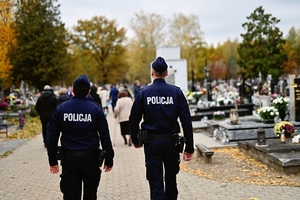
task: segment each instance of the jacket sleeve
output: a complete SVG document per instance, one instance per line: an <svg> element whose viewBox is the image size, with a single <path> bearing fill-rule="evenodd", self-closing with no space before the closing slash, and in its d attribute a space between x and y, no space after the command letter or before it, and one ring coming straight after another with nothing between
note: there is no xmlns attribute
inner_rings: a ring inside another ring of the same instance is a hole
<svg viewBox="0 0 300 200"><path fill-rule="evenodd" d="M40 100L38 99L35 105L35 109L40 116Z"/></svg>
<svg viewBox="0 0 300 200"><path fill-rule="evenodd" d="M59 124L58 120L59 109L56 109L51 119L50 120L48 127L47 140L47 148L49 164L51 166L57 165L58 164L56 156L57 151L57 147L60 134L60 129L58 124Z"/></svg>
<svg viewBox="0 0 300 200"><path fill-rule="evenodd" d="M137 134L138 134L140 128L139 127L140 122L142 118L143 109L142 108L142 100L141 96L142 96L141 92L139 92L134 101L132 106L129 118L130 129L131 137L133 144L138 144Z"/></svg>
<svg viewBox="0 0 300 200"><path fill-rule="evenodd" d="M180 96L179 94L179 98L180 112L179 117L183 131L184 136L186 140L185 144L185 152L192 153L194 152L194 146L193 133L192 122L190 113L188 105L185 97L183 93L181 92Z"/></svg>
<svg viewBox="0 0 300 200"><path fill-rule="evenodd" d="M110 167L114 166L113 165L114 151L112 145L112 144L108 127L108 124L106 119L104 115L104 113L101 117L100 124L98 131L100 136L100 140L102 148L106 152L104 164Z"/></svg>

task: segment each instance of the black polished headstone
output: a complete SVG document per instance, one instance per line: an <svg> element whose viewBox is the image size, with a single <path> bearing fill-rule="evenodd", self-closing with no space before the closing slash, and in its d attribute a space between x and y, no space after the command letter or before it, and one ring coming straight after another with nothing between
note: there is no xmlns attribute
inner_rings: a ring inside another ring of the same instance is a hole
<svg viewBox="0 0 300 200"><path fill-rule="evenodd" d="M295 121L300 121L300 80L299 78L295 78L297 79L294 79L294 82L296 86L294 89L294 93L295 99L294 98L295 106ZM292 98L291 101L293 101Z"/></svg>

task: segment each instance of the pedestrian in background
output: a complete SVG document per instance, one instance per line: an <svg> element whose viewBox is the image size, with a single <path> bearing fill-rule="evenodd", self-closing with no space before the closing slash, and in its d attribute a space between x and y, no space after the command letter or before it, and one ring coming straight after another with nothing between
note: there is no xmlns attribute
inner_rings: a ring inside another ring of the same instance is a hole
<svg viewBox="0 0 300 200"><path fill-rule="evenodd" d="M72 97L73 95L73 91L72 86L69 86L68 89L67 93L69 97Z"/></svg>
<svg viewBox="0 0 300 200"><path fill-rule="evenodd" d="M132 142L136 148L142 147L138 140L137 135L140 129L139 125L142 119L141 128L141 132L144 138L144 148L146 168L146 175L150 188L150 199L157 200L176 200L178 195L176 176L179 171L180 158L178 144L178 140L175 140L180 132L180 127L178 122L178 118L180 119L185 139L185 147L183 155L183 159L187 161L191 160L194 150L193 134L191 118L189 108L185 97L180 88L166 83L165 78L168 74L167 65L165 61L162 57L158 57L152 64L151 75L154 83L141 89L135 98L130 115L130 126Z"/></svg>
<svg viewBox="0 0 300 200"><path fill-rule="evenodd" d="M42 123L42 129L43 141L45 148L47 145L47 127L50 119L57 105L57 99L53 91L49 85L45 85L43 90L40 96L37 100L35 107L36 110L40 117L41 125Z"/></svg>
<svg viewBox="0 0 300 200"><path fill-rule="evenodd" d="M116 103L118 99L118 94L119 90L117 89L116 85L112 85L110 92L110 96L108 97L110 97L113 113L114 111L114 109L116 105Z"/></svg>
<svg viewBox="0 0 300 200"><path fill-rule="evenodd" d="M59 89L58 92L59 95L57 99L58 101L58 105L65 101L69 100L70 98L68 94L67 93L67 89L62 87L62 88Z"/></svg>
<svg viewBox="0 0 300 200"><path fill-rule="evenodd" d="M97 200L97 190L100 181L101 169L99 163L99 144L101 143L102 149L106 152L104 164L104 171L107 172L111 171L113 164L114 150L113 150L108 127L108 124L101 107L94 102L89 100L86 98L90 89L90 83L88 79L85 75L81 75L73 82L73 92L75 96L57 107L49 123L48 138L48 143L47 148L50 167L50 172L54 174L59 172L57 157L56 158L57 152L58 141L60 137L62 159L61 160L62 170L60 186L61 191L63 194L63 199L81 199L82 189L82 182L83 184L83 200Z"/></svg>
<svg viewBox="0 0 300 200"><path fill-rule="evenodd" d="M128 93L128 97L131 98L132 98L132 96L130 90L129 90L127 85L125 83L123 90L124 91L125 91Z"/></svg>
<svg viewBox="0 0 300 200"><path fill-rule="evenodd" d="M109 94L109 92L106 87L107 86L103 86L99 92L98 93L100 97L103 110L106 115L107 115L108 111Z"/></svg>
<svg viewBox="0 0 300 200"><path fill-rule="evenodd" d="M97 86L93 85L92 85L90 89L90 94L94 101L100 105L101 106L102 105L101 100L98 94L97 95L97 90L98 90Z"/></svg>
<svg viewBox="0 0 300 200"><path fill-rule="evenodd" d="M134 91L134 99L136 97L140 89L140 81L139 80L135 80L133 89Z"/></svg>
<svg viewBox="0 0 300 200"><path fill-rule="evenodd" d="M132 144L132 143L129 126L129 117L131 109L133 103L131 98L128 96L128 92L124 90L118 93L118 99L116 103L116 106L114 110L114 117L117 118L118 118L118 122L120 123L120 128L121 134L124 140L124 144L127 145L127 142L130 147ZM128 140L127 139L126 135L129 135Z"/></svg>

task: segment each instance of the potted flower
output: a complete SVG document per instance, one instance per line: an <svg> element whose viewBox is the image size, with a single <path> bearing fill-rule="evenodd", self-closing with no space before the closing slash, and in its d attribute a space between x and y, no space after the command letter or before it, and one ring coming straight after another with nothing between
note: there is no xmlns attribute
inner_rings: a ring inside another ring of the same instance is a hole
<svg viewBox="0 0 300 200"><path fill-rule="evenodd" d="M274 118L279 114L277 109L275 107L271 106L266 106L264 107L263 107L260 109L258 111L259 116L266 122L270 121L274 122Z"/></svg>
<svg viewBox="0 0 300 200"><path fill-rule="evenodd" d="M293 136L294 133L297 132L297 131L292 123L286 121L283 121L276 123L274 127L274 134L277 136L281 136L284 132L285 136L285 137L289 137Z"/></svg>
<svg viewBox="0 0 300 200"><path fill-rule="evenodd" d="M217 111L213 113L213 119L216 120L221 120L225 119L225 113L222 111Z"/></svg>
<svg viewBox="0 0 300 200"><path fill-rule="evenodd" d="M285 97L280 97L273 100L273 106L279 110L287 110L289 106L290 100L289 98Z"/></svg>
<svg viewBox="0 0 300 200"><path fill-rule="evenodd" d="M283 121L285 117L285 113L289 106L290 100L289 98L285 97L280 97L273 100L273 106L278 109L280 119Z"/></svg>

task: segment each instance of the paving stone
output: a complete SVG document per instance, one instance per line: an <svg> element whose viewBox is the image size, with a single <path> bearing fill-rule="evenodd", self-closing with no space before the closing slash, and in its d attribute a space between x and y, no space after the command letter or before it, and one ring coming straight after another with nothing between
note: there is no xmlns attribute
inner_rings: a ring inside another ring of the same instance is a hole
<svg viewBox="0 0 300 200"><path fill-rule="evenodd" d="M3 200L55 200L62 199L62 195L59 189L59 183L60 179L59 174L54 175L50 174L46 150L43 145L41 134L31 140L26 140L16 148L13 149L13 153L4 158L0 158L0 199ZM98 199L109 200L133 199L144 200L150 199L149 194L149 187L145 175L145 166L143 149L135 149L133 146L129 147L123 144L123 140L120 134L119 126L110 112L108 119L112 139L115 138L115 153L114 166L112 171L107 173L103 172L98 191ZM247 200L256 198L260 200L281 200L286 199L293 200L300 199L299 187L275 186L261 186L230 182L225 184L222 182L208 179L194 175L184 171L180 171L177 177L179 194L178 200L213 200L218 199ZM196 133L195 142L202 143L209 147L222 144L216 143L212 138L200 133Z"/></svg>

